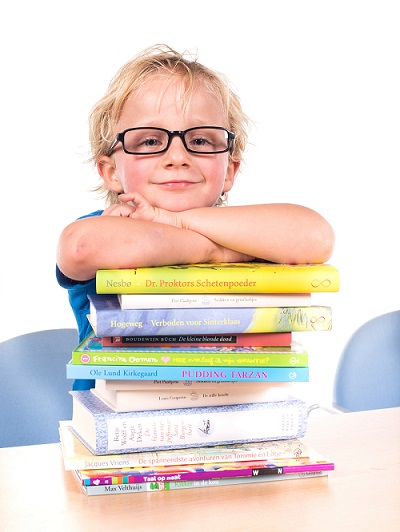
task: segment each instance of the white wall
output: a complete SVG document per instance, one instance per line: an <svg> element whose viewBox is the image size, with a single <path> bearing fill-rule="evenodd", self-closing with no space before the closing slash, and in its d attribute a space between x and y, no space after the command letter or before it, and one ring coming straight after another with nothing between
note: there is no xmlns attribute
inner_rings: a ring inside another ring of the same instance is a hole
<svg viewBox="0 0 400 532"><path fill-rule="evenodd" d="M65 292L57 285L54 275L55 248L59 232L70 220L101 206L89 191L97 179L85 159L87 152L87 117L90 107L104 92L112 76L121 65L147 45L166 42L179 50L198 49L201 62L228 75L240 95L245 109L255 122L246 163L230 197L230 204L285 201L309 205L324 214L335 227L338 242L331 263L340 269L342 286L339 294L319 296L315 301L334 307L334 330L330 333L304 333L297 338L310 349L313 397L329 402L337 359L350 333L366 320L378 314L399 308L398 216L400 93L399 65L400 27L399 5L396 0L276 1L185 2L180 0L143 2L94 0L61 2L27 0L9 5L2 15L1 150L2 184L0 286L0 340L37 329L75 326Z"/></svg>

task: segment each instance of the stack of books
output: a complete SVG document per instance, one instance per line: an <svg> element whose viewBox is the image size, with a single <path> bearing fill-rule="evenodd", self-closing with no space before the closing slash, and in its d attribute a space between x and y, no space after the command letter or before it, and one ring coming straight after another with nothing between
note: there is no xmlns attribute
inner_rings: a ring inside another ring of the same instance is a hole
<svg viewBox="0 0 400 532"><path fill-rule="evenodd" d="M309 381L308 354L303 345L293 339L292 333L306 331L330 331L332 326L332 312L329 306L312 305L313 292L336 292L339 288L339 273L332 265L283 265L267 263L223 263L157 267L128 270L102 270L97 272L97 294L90 296L90 320L94 331L77 346L67 367L67 377L73 379L95 379L95 389L73 392L73 420L60 424L61 441L66 468L74 470L81 485L87 495L161 490L292 479L326 475L334 466L332 462L302 444L299 439L305 435L307 424L307 404L292 395L292 383Z"/></svg>

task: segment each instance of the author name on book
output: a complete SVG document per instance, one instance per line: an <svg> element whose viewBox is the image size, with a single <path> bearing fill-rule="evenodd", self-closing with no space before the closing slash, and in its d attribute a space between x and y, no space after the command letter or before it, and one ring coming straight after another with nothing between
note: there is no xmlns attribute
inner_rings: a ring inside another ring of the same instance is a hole
<svg viewBox="0 0 400 532"><path fill-rule="evenodd" d="M222 288L230 290L240 287L255 287L257 283L248 279L241 281L230 281L208 280L210 279L191 281L184 281L177 279L156 281L147 279L145 283L146 288L182 288L186 289L191 288ZM118 281L108 280L107 279L105 284L107 288L131 288L134 284L133 282L122 279Z"/></svg>
<svg viewBox="0 0 400 532"><path fill-rule="evenodd" d="M163 319L161 320L155 320L153 319L149 321L153 327L180 327L185 326L229 325L240 325L241 321L240 319L223 318L224 319L211 319L205 318L201 320L176 320L178 319L168 320ZM139 329L143 329L143 322L139 321L133 322L127 322L114 320L110 320L110 328L115 328L124 329L132 327Z"/></svg>

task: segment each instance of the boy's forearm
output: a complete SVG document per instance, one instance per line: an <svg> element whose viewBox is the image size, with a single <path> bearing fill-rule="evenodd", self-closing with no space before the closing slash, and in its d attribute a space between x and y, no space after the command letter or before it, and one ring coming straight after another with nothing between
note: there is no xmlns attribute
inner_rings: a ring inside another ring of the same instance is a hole
<svg viewBox="0 0 400 532"><path fill-rule="evenodd" d="M184 228L125 217L103 216L81 219L67 226L60 236L57 254L57 263L61 271L67 276L78 281L93 279L98 269L117 268L127 268L196 262L237 262L251 260L255 257L275 262L288 263L320 263L329 259L333 250L334 236L331 226L317 212L295 205L274 204L216 208L195 209L180 213Z"/></svg>
<svg viewBox="0 0 400 532"><path fill-rule="evenodd" d="M200 208L180 213L183 227L200 233L217 243L227 248L234 249L262 259L280 263L321 263L327 261L332 254L334 242L334 233L329 223L315 211L298 205L286 204L237 206L216 208Z"/></svg>
<svg viewBox="0 0 400 532"><path fill-rule="evenodd" d="M79 281L85 281L94 277L98 269L119 268L127 268L196 262L235 261L243 261L248 257L224 249L199 233L168 225L122 217L100 216L76 221L65 228L60 237L57 252L57 263L60 269L67 277Z"/></svg>

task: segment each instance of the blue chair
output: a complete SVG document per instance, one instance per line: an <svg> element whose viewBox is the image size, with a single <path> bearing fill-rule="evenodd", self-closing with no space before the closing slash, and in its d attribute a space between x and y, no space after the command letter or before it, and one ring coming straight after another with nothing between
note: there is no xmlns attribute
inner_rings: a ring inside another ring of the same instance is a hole
<svg viewBox="0 0 400 532"><path fill-rule="evenodd" d="M374 318L368 321L354 332L344 349L338 364L335 378L333 396L333 405L341 411L349 412L396 407L400 407L400 311L393 311Z"/></svg>
<svg viewBox="0 0 400 532"><path fill-rule="evenodd" d="M71 358L71 352L78 344L78 335L76 329L60 329L37 331L12 338L0 343L0 447L8 447L59 442L59 421L72 419L72 399L69 393L72 382L66 378L66 364Z"/></svg>

